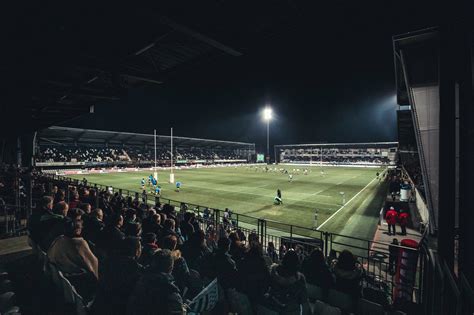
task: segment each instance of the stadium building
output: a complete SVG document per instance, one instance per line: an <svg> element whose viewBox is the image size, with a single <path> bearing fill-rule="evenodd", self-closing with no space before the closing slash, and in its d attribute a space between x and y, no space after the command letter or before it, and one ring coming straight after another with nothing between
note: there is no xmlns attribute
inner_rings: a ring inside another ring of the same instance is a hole
<svg viewBox="0 0 474 315"><path fill-rule="evenodd" d="M199 103L208 83L213 93L205 98L209 104L221 102L218 91L229 83L236 99L256 90L268 100L282 92L290 100L292 87L283 89L276 78L268 87L249 87L246 81L262 69L270 76L312 58L305 34L315 31L320 45L332 52L324 57L336 63L344 58L330 46L356 22L345 18L339 33L309 14L316 8L298 3L262 1L251 6L224 2L194 3L185 9L176 3L155 5L148 9L117 6L117 15L103 17L110 7L98 4L97 11L81 5L75 13L59 7L17 19L20 26L35 24L35 71L31 99L24 103L19 97L28 94L22 81L13 89L16 101L1 104L0 169L0 314L438 314L474 314L474 216L470 195L473 190L474 54L473 28L459 4L460 19L443 18L436 27L418 29L421 24L410 21L411 33L396 23L386 29L399 33L391 38L392 48L396 104L385 110L393 112L396 139L383 140L385 133L373 134L370 141L353 141L357 117L344 116L331 132L349 140L328 142L310 138L317 127L305 117L290 123L282 118L285 109L288 117L323 115L330 106L317 105L315 110L280 105L281 116L266 105L259 128L236 102L216 109ZM148 113L140 113L144 122L134 122L138 106L127 100L153 102L145 96L176 88ZM184 94L194 89L200 90L191 106L201 114L187 119ZM100 117L107 110L106 120L117 120L115 132L86 120L93 115ZM320 5L352 17L360 4ZM251 75L239 68L257 61L265 66ZM356 77L361 73L347 66L337 79ZM130 117L115 115L117 103L129 110ZM247 137L248 133L265 129L265 137ZM291 48L304 41L310 52ZM335 91L348 91L343 84L331 83ZM294 83L315 86L313 79ZM176 137L174 130L194 130ZM148 123L154 119L161 135ZM218 72L231 79L212 77ZM361 46L370 44L358 36ZM279 145L271 137L285 140ZM207 117L218 117L216 124ZM196 128L185 129L191 122Z"/></svg>

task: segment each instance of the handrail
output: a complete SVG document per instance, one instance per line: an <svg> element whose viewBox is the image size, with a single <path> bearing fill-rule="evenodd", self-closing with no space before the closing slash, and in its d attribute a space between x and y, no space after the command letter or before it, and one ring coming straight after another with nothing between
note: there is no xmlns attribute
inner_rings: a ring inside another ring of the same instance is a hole
<svg viewBox="0 0 474 315"><path fill-rule="evenodd" d="M304 236L304 235L293 233L294 229L300 229L320 233L320 239L322 239L325 234L331 235L331 244L341 245L362 250L368 250L368 252L378 252L382 253L382 251L373 249L370 248L370 244L378 244L386 246L392 246L412 251L418 251L420 248L414 248L382 242L355 237L321 230L316 230L306 227L288 224L268 219L263 219L269 223L274 223L288 228L286 230L282 229L277 226L272 227L274 230L290 234L290 236L295 235L299 235ZM185 204L190 205L190 207L206 208L221 211L220 209L202 205L192 203L188 203L181 201L163 197L159 197L160 201L165 200L169 203ZM333 240L333 237L341 237L349 239L367 242L369 248L344 243ZM133 190L118 188L113 186L100 184L91 182L87 182L87 186L92 187L110 187L115 191L127 191L134 194L143 195L140 192ZM82 184L80 180L64 176L51 174L47 174L47 177L57 178L59 180L65 180L74 183ZM257 221L261 219L244 214L235 213L237 218L242 217ZM148 197L155 197L154 195L147 193L146 195L148 201ZM318 238L313 236L305 236L311 238Z"/></svg>

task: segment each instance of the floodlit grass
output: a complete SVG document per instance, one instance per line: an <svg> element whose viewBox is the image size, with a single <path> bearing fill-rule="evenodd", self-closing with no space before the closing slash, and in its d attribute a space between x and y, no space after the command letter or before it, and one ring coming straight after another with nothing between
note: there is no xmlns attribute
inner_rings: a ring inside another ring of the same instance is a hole
<svg viewBox="0 0 474 315"><path fill-rule="evenodd" d="M170 171L159 171L159 184L162 188L162 197L184 202L221 209L230 208L233 212L313 229L315 208L318 210L318 225L320 225L342 206L342 197L339 192L344 192L347 205L322 226L322 230L371 240L375 231L379 213L386 187L375 179L375 174L379 169L325 167L322 175L319 167L311 167L307 176L301 171L293 176L293 182L288 182L288 176L279 172L265 172L260 168L256 171L254 167L241 166L243 167L224 167L178 170L175 171L175 178L182 183L181 192L176 192L173 184L168 183ZM141 171L137 172L85 175L89 182L136 191L141 191L140 181L151 173L150 171ZM273 202L277 189L282 191L283 205L274 205ZM313 232L302 230L298 234L314 236ZM279 166L292 172L294 166ZM74 178L82 179L84 175L78 175ZM278 225L269 223L269 228Z"/></svg>

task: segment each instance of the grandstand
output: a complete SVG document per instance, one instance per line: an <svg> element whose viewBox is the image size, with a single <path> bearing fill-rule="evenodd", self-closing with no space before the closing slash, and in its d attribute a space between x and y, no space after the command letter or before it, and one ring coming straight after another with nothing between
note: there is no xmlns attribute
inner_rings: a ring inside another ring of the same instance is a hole
<svg viewBox="0 0 474 315"><path fill-rule="evenodd" d="M124 166L131 167L148 167L154 165L155 154L154 149L154 136L150 134L143 134L81 129L55 126L43 130L38 134L36 148L35 165L42 169L68 169ZM255 144L249 143L180 137L173 137L174 146L173 153L173 163L177 165L193 165L200 164L205 165L219 163L248 163L255 159ZM171 157L170 136L157 135L156 139L157 145L157 166L169 166Z"/></svg>
<svg viewBox="0 0 474 315"><path fill-rule="evenodd" d="M383 143L336 143L332 144L328 143L318 144L301 144L275 145L275 160L281 163L304 164L339 165L383 166L396 165L397 159L398 143L394 142L387 142Z"/></svg>

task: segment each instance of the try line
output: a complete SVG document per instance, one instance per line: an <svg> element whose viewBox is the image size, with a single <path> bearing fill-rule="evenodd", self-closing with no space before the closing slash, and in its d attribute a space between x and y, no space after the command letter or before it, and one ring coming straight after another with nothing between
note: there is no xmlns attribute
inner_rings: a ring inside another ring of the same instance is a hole
<svg viewBox="0 0 474 315"><path fill-rule="evenodd" d="M377 179L377 177L376 177L373 179L363 188L356 194L347 202L343 205L327 219L320 225L317 228L318 231L321 228L330 220L341 210L354 199L370 185L373 181Z"/></svg>

